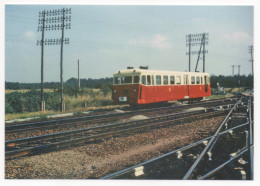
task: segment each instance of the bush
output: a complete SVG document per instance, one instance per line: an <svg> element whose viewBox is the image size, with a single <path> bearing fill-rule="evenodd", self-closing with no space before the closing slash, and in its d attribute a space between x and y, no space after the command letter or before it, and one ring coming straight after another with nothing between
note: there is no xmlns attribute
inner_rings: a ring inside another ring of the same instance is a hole
<svg viewBox="0 0 260 186"><path fill-rule="evenodd" d="M6 94L5 99L5 113L14 113L31 112L35 112L40 110L41 96L41 92L34 89L32 89L32 90L25 93L14 92ZM58 94L54 93L46 93L46 91L44 95L45 99L46 109L49 110L59 110L60 98Z"/></svg>
<svg viewBox="0 0 260 186"><path fill-rule="evenodd" d="M88 88L82 88L78 89L77 87L67 86L64 89L64 98L66 106L66 110L71 110L71 109L93 106L102 106L112 104L112 100L109 96L111 89L109 84L102 86L101 91ZM16 92L6 93L5 108L5 114L11 113L34 112L40 111L41 98L41 94L40 90L33 89L25 93ZM45 108L47 110L53 110L57 111L60 110L60 92L59 88L55 88L53 92L44 92Z"/></svg>
<svg viewBox="0 0 260 186"><path fill-rule="evenodd" d="M34 112L39 110L40 108L40 104L41 100L40 96L40 92L35 89L32 89L32 90L23 94L24 100L24 110L27 112Z"/></svg>
<svg viewBox="0 0 260 186"><path fill-rule="evenodd" d="M45 93L45 109L48 110L59 110L60 108L60 95L56 93L48 92L50 93Z"/></svg>
<svg viewBox="0 0 260 186"><path fill-rule="evenodd" d="M10 114L15 113L15 111L11 105L7 102L5 100L5 113L12 113Z"/></svg>
<svg viewBox="0 0 260 186"><path fill-rule="evenodd" d="M24 101L23 94L18 92L12 92L14 93L10 93L6 94L5 98L5 102L6 106L5 105L6 113L9 113L10 110L12 114L13 113L24 112Z"/></svg>
<svg viewBox="0 0 260 186"><path fill-rule="evenodd" d="M112 93L112 84L105 84L101 86L101 91L104 95L105 96L106 96Z"/></svg>

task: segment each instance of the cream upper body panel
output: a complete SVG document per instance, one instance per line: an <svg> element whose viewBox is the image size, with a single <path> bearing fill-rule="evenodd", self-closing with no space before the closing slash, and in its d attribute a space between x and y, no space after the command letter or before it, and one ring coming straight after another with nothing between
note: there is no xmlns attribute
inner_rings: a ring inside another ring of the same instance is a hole
<svg viewBox="0 0 260 186"><path fill-rule="evenodd" d="M152 77L154 82L152 85L157 85L159 84L157 83L156 79L160 78L162 82L166 79L169 79L166 81L170 82L171 80L171 76L174 76L174 80L176 77L176 80L179 79L180 83L173 83L176 84L181 84L179 85L188 84L204 84L205 82L204 76L205 77L206 75L207 79L207 84L211 84L209 79L210 75L208 73L194 72L190 72L170 71L155 70L141 69L128 69L126 70L121 70L114 73L114 84L122 84L120 83L115 83L115 79L118 79L118 82L123 81L123 79L128 77L133 77L132 79L127 81L129 84L134 83L140 83L142 82L141 78L143 77L141 76L146 76L148 79L148 76ZM164 85L166 84L162 83L160 85ZM136 78L139 77L139 79ZM195 82L195 83L192 82L196 81ZM166 83L169 84L171 83Z"/></svg>

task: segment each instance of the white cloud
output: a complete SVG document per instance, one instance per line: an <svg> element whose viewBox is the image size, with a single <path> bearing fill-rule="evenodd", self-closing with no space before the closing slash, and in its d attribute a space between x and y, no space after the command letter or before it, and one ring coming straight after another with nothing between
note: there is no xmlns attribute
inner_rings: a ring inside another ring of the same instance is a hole
<svg viewBox="0 0 260 186"><path fill-rule="evenodd" d="M152 38L145 38L133 39L129 40L128 44L131 46L144 47L150 47L154 48L163 49L171 48L172 46L170 42L168 41L167 37L163 36L159 34L158 34Z"/></svg>
<svg viewBox="0 0 260 186"><path fill-rule="evenodd" d="M224 35L224 39L231 41L234 41L236 43L252 43L253 40L251 36L245 32L235 32L229 35L225 34L227 35Z"/></svg>
<svg viewBox="0 0 260 186"><path fill-rule="evenodd" d="M23 35L26 39L31 40L35 40L36 38L36 33L32 31L26 31Z"/></svg>

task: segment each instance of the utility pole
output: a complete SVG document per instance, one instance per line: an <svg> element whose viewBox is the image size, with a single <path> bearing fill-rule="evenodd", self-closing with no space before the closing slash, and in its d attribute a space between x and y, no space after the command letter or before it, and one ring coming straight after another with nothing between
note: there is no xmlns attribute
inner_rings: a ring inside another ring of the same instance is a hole
<svg viewBox="0 0 260 186"><path fill-rule="evenodd" d="M41 45L41 100L40 109L41 111L45 111L45 107L44 92L44 71L43 73L44 65L44 29L40 29L40 26L38 26L38 31L42 30L42 39L40 43ZM39 20L38 25L42 24L41 28L45 28L45 13L46 15L45 11L39 13ZM39 41L38 40L37 45L39 45Z"/></svg>
<svg viewBox="0 0 260 186"><path fill-rule="evenodd" d="M79 58L78 60L78 89L80 89L80 78L79 65Z"/></svg>
<svg viewBox="0 0 260 186"><path fill-rule="evenodd" d="M240 69L241 65L237 65L238 67L238 76L240 76Z"/></svg>
<svg viewBox="0 0 260 186"><path fill-rule="evenodd" d="M62 18L61 16L62 22L62 26L61 24L62 28L61 27L62 31L61 44L61 49L60 64L60 73L61 89L61 102L60 111L64 111L65 109L65 104L63 96L63 49L64 33L64 26L65 12L63 7L62 12Z"/></svg>
<svg viewBox="0 0 260 186"><path fill-rule="evenodd" d="M189 52L186 52L186 55L189 55L189 70L190 72L191 56L192 55L198 55L198 57L196 65L195 72L199 72L197 70L198 64L200 57L201 51L203 54L203 72L205 72L205 54L208 53L208 50L205 50L205 45L208 45L208 38L209 34L207 33L202 33L198 34L192 34L186 35L186 47L189 47ZM196 45L200 45L200 47L199 51L191 51L191 46L195 46Z"/></svg>
<svg viewBox="0 0 260 186"><path fill-rule="evenodd" d="M235 65L232 65L232 76L234 76L234 69Z"/></svg>
<svg viewBox="0 0 260 186"><path fill-rule="evenodd" d="M190 69L191 65L191 34L188 35L188 40L189 51L188 55L189 53L189 73L190 71L191 67ZM187 38L187 34L186 37ZM187 43L186 44L187 46ZM186 40L187 40L187 39L186 39Z"/></svg>
<svg viewBox="0 0 260 186"><path fill-rule="evenodd" d="M71 8L67 9L63 8L63 9L54 10L46 11L45 10L39 13L39 25L40 23L44 24L42 26L38 26L38 32L39 30L43 32L42 40L38 41L37 40L37 45L41 45L42 47L42 68L43 66L43 46L46 45L61 45L60 64L60 75L61 85L60 90L61 98L60 111L64 111L65 109L65 105L63 97L63 44L69 44L69 38L64 38L64 29L70 29L71 27L70 23L71 21L71 16L66 14L71 14ZM44 41L44 29L45 31L56 30L62 30L62 35L60 39L45 39ZM43 81L43 74L42 76L42 83ZM43 88L43 82L42 84L42 90ZM45 102L43 102L44 104L44 108L45 106ZM43 94L42 92L42 96L43 98Z"/></svg>
<svg viewBox="0 0 260 186"><path fill-rule="evenodd" d="M234 87L234 69L235 65L232 65L232 78L233 76L232 80L233 79L232 83L232 87Z"/></svg>
<svg viewBox="0 0 260 186"><path fill-rule="evenodd" d="M253 49L254 51L253 45L250 45L249 48L249 52L251 55L251 60L248 61L252 63L252 77L254 74L253 65L254 61L253 56Z"/></svg>
<svg viewBox="0 0 260 186"><path fill-rule="evenodd" d="M202 41L203 45L203 72L205 72L205 32L203 35L203 43Z"/></svg>

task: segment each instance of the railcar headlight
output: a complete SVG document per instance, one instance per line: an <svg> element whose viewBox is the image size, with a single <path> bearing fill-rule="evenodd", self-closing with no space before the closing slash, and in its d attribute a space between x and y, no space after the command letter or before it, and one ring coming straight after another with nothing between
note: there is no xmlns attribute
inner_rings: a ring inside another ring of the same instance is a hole
<svg viewBox="0 0 260 186"><path fill-rule="evenodd" d="M116 90L114 90L114 93L116 93Z"/></svg>
<svg viewBox="0 0 260 186"><path fill-rule="evenodd" d="M132 90L135 92L136 92L136 89Z"/></svg>

